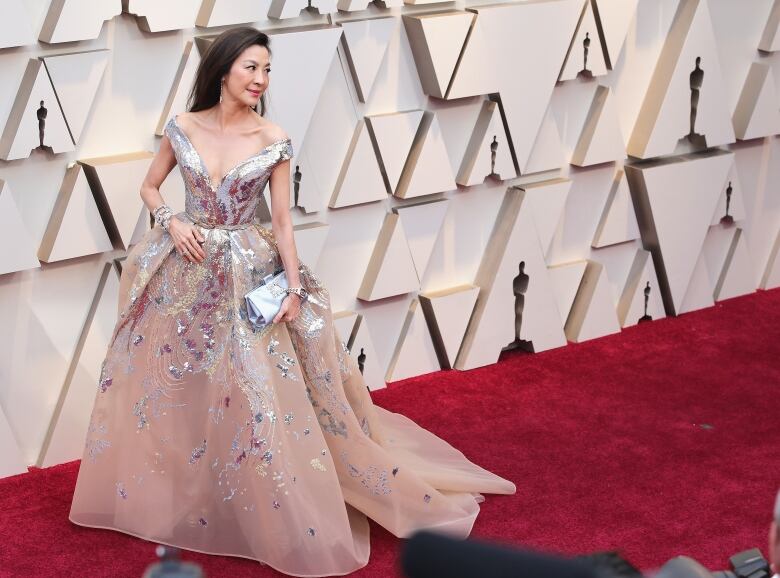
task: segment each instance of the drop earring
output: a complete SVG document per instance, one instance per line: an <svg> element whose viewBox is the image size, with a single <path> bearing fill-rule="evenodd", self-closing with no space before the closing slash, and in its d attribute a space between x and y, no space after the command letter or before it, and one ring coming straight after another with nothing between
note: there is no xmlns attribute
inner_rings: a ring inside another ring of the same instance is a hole
<svg viewBox="0 0 780 578"><path fill-rule="evenodd" d="M222 103L223 101L223 93L224 81L223 79L220 83L220 93L219 102Z"/></svg>

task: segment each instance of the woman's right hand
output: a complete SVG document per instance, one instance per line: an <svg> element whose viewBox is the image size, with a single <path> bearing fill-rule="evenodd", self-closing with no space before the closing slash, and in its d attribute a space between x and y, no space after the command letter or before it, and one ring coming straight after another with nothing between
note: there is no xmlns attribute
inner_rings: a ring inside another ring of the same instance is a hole
<svg viewBox="0 0 780 578"><path fill-rule="evenodd" d="M172 238L176 249L184 258L190 262L195 262L202 263L206 256L205 252L200 244L206 241L196 226L182 221L175 216L172 216L169 223L168 231Z"/></svg>

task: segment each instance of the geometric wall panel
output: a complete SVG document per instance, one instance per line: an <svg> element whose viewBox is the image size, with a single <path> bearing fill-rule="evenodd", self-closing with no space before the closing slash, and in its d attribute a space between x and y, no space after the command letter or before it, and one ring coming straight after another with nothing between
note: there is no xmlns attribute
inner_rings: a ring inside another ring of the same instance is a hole
<svg viewBox="0 0 780 578"><path fill-rule="evenodd" d="M727 179L722 188L723 191L716 206L710 225L718 225L727 215L732 219L726 219L723 223L732 222L738 222L744 220L746 216L744 201L744 192L737 173L736 164L733 164L730 170Z"/></svg>
<svg viewBox="0 0 780 578"><path fill-rule="evenodd" d="M139 186L147 172L154 156L151 152L144 151L133 153L79 160L82 166L99 208L110 237L115 238L118 246L127 249L130 245L142 214L148 222L148 212L138 192Z"/></svg>
<svg viewBox="0 0 780 578"><path fill-rule="evenodd" d="M765 64L754 62L751 67L747 77L738 103L733 116L733 120L736 137L742 140L764 137L780 133L780 106L771 67Z"/></svg>
<svg viewBox="0 0 780 578"><path fill-rule="evenodd" d="M775 0L760 42L758 48L763 51L768 52L773 52L780 51L780 0Z"/></svg>
<svg viewBox="0 0 780 578"><path fill-rule="evenodd" d="M347 59L359 100L365 103L370 94L379 69L384 60L391 37L395 34L399 21L393 17L340 23L344 33L342 40Z"/></svg>
<svg viewBox="0 0 780 578"><path fill-rule="evenodd" d="M502 180L506 180L516 177L514 164L497 102L485 99L479 114L456 179L457 184L464 186L470 186L480 184L489 176L494 176Z"/></svg>
<svg viewBox="0 0 780 578"><path fill-rule="evenodd" d="M419 129L413 143L394 195L400 198L405 199L453 190L457 187L439 123L435 114L431 112L424 112Z"/></svg>
<svg viewBox="0 0 780 578"><path fill-rule="evenodd" d="M474 15L468 12L455 11L432 14L414 15L404 15L403 20L423 90L426 94L439 98L445 98L460 56L474 20ZM490 67L483 64L483 68Z"/></svg>
<svg viewBox="0 0 780 578"><path fill-rule="evenodd" d="M519 186L527 193L524 203L527 203L531 211L533 219L543 254L546 255L559 224L565 208L567 199L572 186L572 181L568 179L558 178Z"/></svg>
<svg viewBox="0 0 780 578"><path fill-rule="evenodd" d="M330 227L329 223L315 222L310 222L294 226L294 237L299 261L308 265L312 270L316 271L316 267L325 244Z"/></svg>
<svg viewBox="0 0 780 578"><path fill-rule="evenodd" d="M559 81L571 80L581 74L586 78L605 75L607 71L607 65L591 0L586 0L576 31L572 39L567 56L559 77Z"/></svg>
<svg viewBox="0 0 780 578"><path fill-rule="evenodd" d="M28 471L23 457L7 419L1 407L0 410L0 478L25 473Z"/></svg>
<svg viewBox="0 0 780 578"><path fill-rule="evenodd" d="M329 208L338 208L387 199L387 194L384 182L365 121L361 118L356 127L333 192L329 204Z"/></svg>
<svg viewBox="0 0 780 578"><path fill-rule="evenodd" d="M12 196L8 183L0 179L0 245L4 248L0 256L0 275L13 272L39 267L40 263L36 257L36 251L34 243L27 230Z"/></svg>
<svg viewBox="0 0 780 578"><path fill-rule="evenodd" d="M180 62L172 83L167 99L160 116L155 132L156 136L163 136L164 132L164 128L170 117L187 111L187 101L190 87L193 85L197 68L200 62L200 57L198 51L193 49L194 44L191 40L186 42Z"/></svg>
<svg viewBox="0 0 780 578"><path fill-rule="evenodd" d="M625 146L614 101L611 90L604 86L599 86L595 93L585 124L572 157L571 164L582 167L624 159L626 155Z"/></svg>
<svg viewBox="0 0 780 578"><path fill-rule="evenodd" d="M162 3L158 0L123 0L125 12L136 16L139 28L146 32L157 32L194 28L202 0L166 0Z"/></svg>
<svg viewBox="0 0 780 578"><path fill-rule="evenodd" d="M212 27L251 23L265 20L271 0L203 0L196 18L195 24L200 27Z"/></svg>
<svg viewBox="0 0 780 578"><path fill-rule="evenodd" d="M678 315L710 307L714 305L713 296L713 283L711 278L706 256L703 250L695 265L687 290L680 306L676 313ZM720 228L714 228L709 231L716 230Z"/></svg>
<svg viewBox="0 0 780 578"><path fill-rule="evenodd" d="M286 19L298 17L302 11L307 9L311 11L315 10L321 14L327 14L337 12L337 4L336 0L296 0L272 0L268 13L268 18L279 19Z"/></svg>
<svg viewBox="0 0 780 578"><path fill-rule="evenodd" d="M10 113L0 140L0 158L4 160L14 160L28 157L32 151L40 146L42 137L44 147L54 153L59 153L74 150L74 145L51 83L41 60L36 58L29 60Z"/></svg>
<svg viewBox="0 0 780 578"><path fill-rule="evenodd" d="M484 95L497 92L499 84L495 76L495 71L493 67L485 64L491 61L491 55L488 51L488 47L477 15L473 15L473 22L446 94L448 100L474 96Z"/></svg>
<svg viewBox="0 0 780 578"><path fill-rule="evenodd" d="M99 36L104 22L120 14L122 10L122 0L51 0L39 37L40 41L48 43L57 43L95 39Z"/></svg>
<svg viewBox="0 0 780 578"><path fill-rule="evenodd" d="M38 252L38 259L48 263L112 250L113 246L104 226L101 216L81 164L75 163L67 169Z"/></svg>
<svg viewBox="0 0 780 578"><path fill-rule="evenodd" d="M529 203L525 202L529 195L521 188L511 187L506 192L474 282L481 289L455 364L456 369L464 370L495 363L502 349L515 341L519 321L519 339L532 342L533 350L537 352L565 345L566 341L554 294L552 290Z"/></svg>
<svg viewBox="0 0 780 578"><path fill-rule="evenodd" d="M66 54L43 57L43 62L50 78L74 143L78 143L104 73L108 60L109 50L96 50L70 54Z"/></svg>
<svg viewBox="0 0 780 578"><path fill-rule="evenodd" d="M744 234L742 228L735 228L732 239L713 293L714 300L719 301L755 292L754 273Z"/></svg>
<svg viewBox="0 0 780 578"><path fill-rule="evenodd" d="M23 5L23 0L4 0L0 5L0 48L4 48L22 46L34 43L36 40L33 34L30 20L30 16Z"/></svg>
<svg viewBox="0 0 780 578"><path fill-rule="evenodd" d="M558 169L566 164L566 160L560 134L552 111L552 107L548 107L547 111L535 141L532 147L525 169L524 174L531 174L539 172Z"/></svg>
<svg viewBox="0 0 780 578"><path fill-rule="evenodd" d="M359 315L355 311L345 311L333 312L332 319L334 328L339 338L345 347L349 349Z"/></svg>
<svg viewBox="0 0 780 578"><path fill-rule="evenodd" d="M369 301L375 300L419 290L420 284L411 255L404 230L400 223L398 214L392 212L387 214L380 231L362 282L357 294L358 299Z"/></svg>
<svg viewBox="0 0 780 578"><path fill-rule="evenodd" d="M592 0L600 32L606 48L604 56L609 68L613 69L619 57L628 32L629 27L635 15L639 0Z"/></svg>
<svg viewBox="0 0 780 578"><path fill-rule="evenodd" d="M565 331L567 339L574 342L580 342L619 332L620 327L614 305L614 300L604 267L599 263L589 260L584 274L565 325Z"/></svg>
<svg viewBox="0 0 780 578"><path fill-rule="evenodd" d="M411 302L386 374L386 381L391 382L437 371L441 368L437 356L419 299L415 298Z"/></svg>
<svg viewBox="0 0 780 578"><path fill-rule="evenodd" d="M405 234L419 280L423 280L427 266L446 216L450 203L448 199L444 199L396 207L391 210L398 215Z"/></svg>
<svg viewBox="0 0 780 578"><path fill-rule="evenodd" d="M413 110L404 112L385 114L366 117L373 136L376 147L379 151L381 164L387 179L388 194L393 194L396 190L413 143L425 111L419 110Z"/></svg>
<svg viewBox="0 0 780 578"><path fill-rule="evenodd" d="M565 325L584 275L588 262L583 260L553 266L548 268L550 282L556 298L557 305L561 318L561 323Z"/></svg>
<svg viewBox="0 0 780 578"><path fill-rule="evenodd" d="M633 240L640 237L639 231L633 204L631 199L630 192L624 171L619 170L616 176L592 242L592 247L599 248Z"/></svg>
<svg viewBox="0 0 780 578"><path fill-rule="evenodd" d="M366 318L362 315L358 315L350 345L350 354L362 370L361 372L368 387L371 391L387 387L383 371L371 337Z"/></svg>
<svg viewBox="0 0 780 578"><path fill-rule="evenodd" d="M36 465L41 468L81 458L100 373L100 369L115 325L119 298L119 275L113 263L106 263L84 325L72 358Z"/></svg>
<svg viewBox="0 0 780 578"><path fill-rule="evenodd" d="M619 300L617 309L618 317L621 327L626 327L636 325L640 319L648 316L650 321L666 317L655 271L650 253L642 249L638 249Z"/></svg>
<svg viewBox="0 0 780 578"><path fill-rule="evenodd" d="M644 247L652 253L662 292L665 309L670 316L678 313L704 242L715 207L722 192L724 182L733 162L733 153L713 148L705 153L688 155L634 165L626 165L625 168L633 198Z"/></svg>
<svg viewBox="0 0 780 578"><path fill-rule="evenodd" d="M761 281L760 288L765 290L780 287L780 230L777 235L774 243Z"/></svg>
<svg viewBox="0 0 780 578"><path fill-rule="evenodd" d="M520 3L469 8L477 13L491 59L490 66L495 67L502 105L520 172L525 175L530 154L545 116L556 81L582 11L583 0L554 0L550 1L531 1Z"/></svg>
<svg viewBox="0 0 780 578"><path fill-rule="evenodd" d="M479 291L478 287L471 285L463 285L443 290L423 293L419 293L419 298L439 362L441 369L450 369L455 361L476 302Z"/></svg>
<svg viewBox="0 0 780 578"><path fill-rule="evenodd" d="M716 46L707 0L689 0L680 4L658 61L628 145L628 153L635 157L645 159L674 153L678 146L689 151L691 147L688 138L692 125L695 134L692 141L696 148L702 148L702 139L708 148L734 142L735 138Z"/></svg>

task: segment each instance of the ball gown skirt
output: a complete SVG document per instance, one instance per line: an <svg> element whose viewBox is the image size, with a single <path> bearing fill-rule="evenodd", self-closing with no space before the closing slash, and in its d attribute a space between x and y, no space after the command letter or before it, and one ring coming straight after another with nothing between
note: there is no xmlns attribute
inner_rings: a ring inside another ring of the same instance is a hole
<svg viewBox="0 0 780 578"><path fill-rule="evenodd" d="M512 494L516 486L470 462L462 453L407 418L373 405L360 371L334 330L328 292L306 264L300 264L300 280L310 295L295 320L255 330L248 324L243 296L283 264L271 231L255 223L255 212L273 167L292 156L290 139L278 140L235 167L215 187L197 151L173 116L165 126L186 186L186 211L179 216L196 224L204 237L205 262L188 263L176 252L169 233L156 226L132 249L123 268L118 319L101 372L69 518L78 525L116 530L152 541L206 553L244 557L263 562L284 573L300 576L344 575L367 564L369 553L369 517L398 537L405 537L419 528L437 529L463 538L471 532L483 493Z"/></svg>

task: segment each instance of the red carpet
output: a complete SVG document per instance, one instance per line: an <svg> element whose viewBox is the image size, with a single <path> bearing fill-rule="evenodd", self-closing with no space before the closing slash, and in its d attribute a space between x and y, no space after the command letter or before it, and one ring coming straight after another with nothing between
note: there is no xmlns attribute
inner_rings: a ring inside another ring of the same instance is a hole
<svg viewBox="0 0 780 578"><path fill-rule="evenodd" d="M443 372L396 383L373 396L381 406L404 413L455 445L478 463L517 483L518 494L510 497L487 497L473 535L546 550L574 554L616 548L637 566L649 570L678 554L690 555L712 569L726 568L728 555L758 545L764 552L774 496L780 483L780 289L727 301L713 308L632 328L613 336L536 355L509 353L497 365L467 372ZM0 576L139 576L154 557L154 545L114 532L72 526L67 516L77 470L77 461L0 481ZM370 565L355 576L395 576L400 542L374 524ZM252 561L185 553L184 558L201 564L209 577L279 575Z"/></svg>

